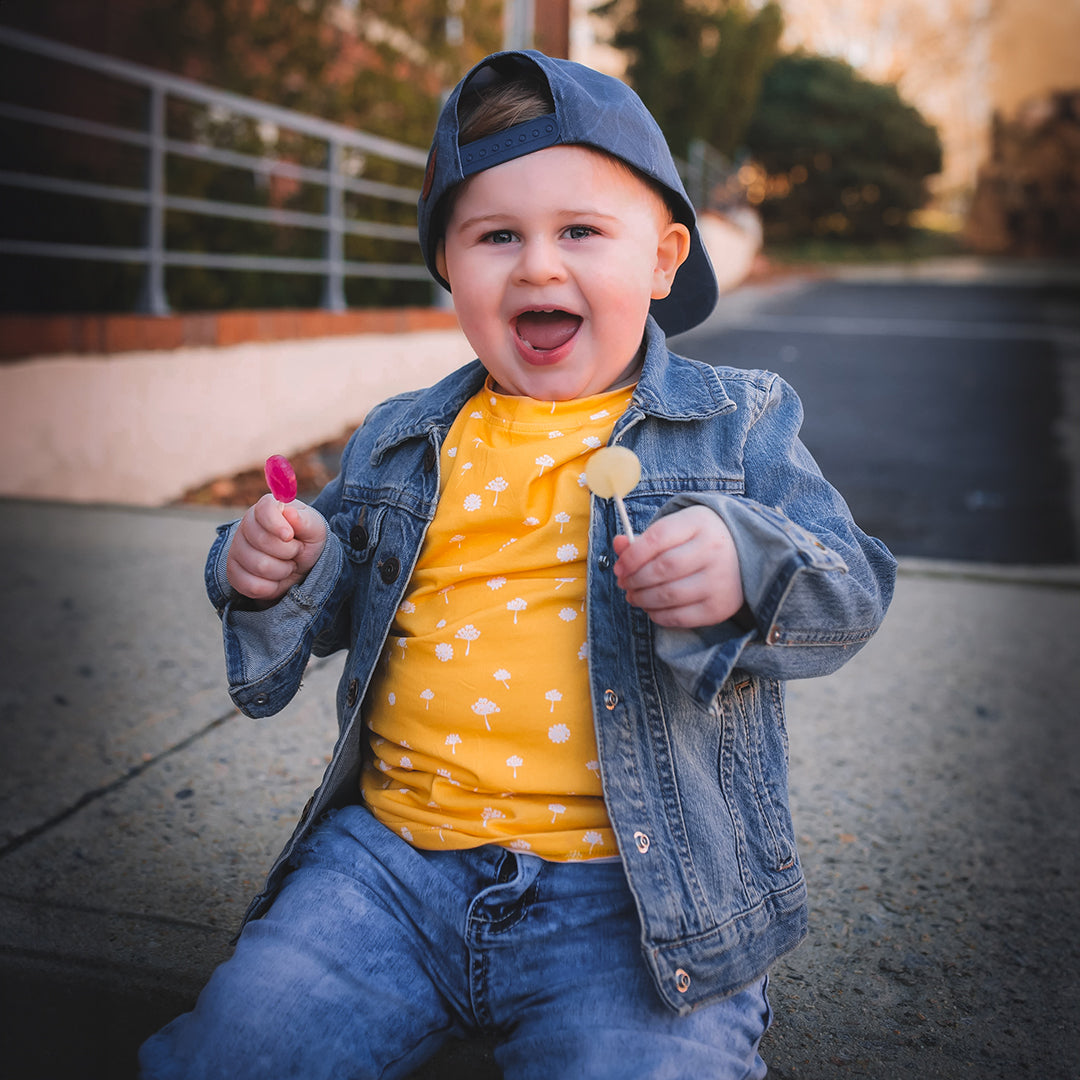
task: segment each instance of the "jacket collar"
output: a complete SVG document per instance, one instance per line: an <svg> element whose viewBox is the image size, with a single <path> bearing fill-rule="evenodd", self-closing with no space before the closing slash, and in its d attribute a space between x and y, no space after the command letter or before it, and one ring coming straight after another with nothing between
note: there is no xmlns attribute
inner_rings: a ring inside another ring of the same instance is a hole
<svg viewBox="0 0 1080 1080"><path fill-rule="evenodd" d="M735 409L735 402L729 397L715 368L708 364L682 357L668 350L664 333L650 315L645 326L646 353L641 374L632 398L631 408L637 407L644 414L675 421L702 419ZM430 387L415 394L375 442L371 464L376 464L388 450L410 439L437 437L440 442L460 410L483 385L487 373L478 360L474 360Z"/></svg>
<svg viewBox="0 0 1080 1080"><path fill-rule="evenodd" d="M679 421L707 418L736 409L736 404L728 395L718 372L712 365L683 357L668 350L665 334L650 315L645 326L646 353L642 371L631 404L638 406L645 414L668 420Z"/></svg>

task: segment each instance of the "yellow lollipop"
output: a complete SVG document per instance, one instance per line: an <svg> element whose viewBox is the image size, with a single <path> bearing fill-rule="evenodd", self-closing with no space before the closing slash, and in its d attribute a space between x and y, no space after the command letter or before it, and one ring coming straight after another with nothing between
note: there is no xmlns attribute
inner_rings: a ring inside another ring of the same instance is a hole
<svg viewBox="0 0 1080 1080"><path fill-rule="evenodd" d="M641 464L635 453L626 447L610 446L597 450L590 458L586 467L586 480L591 492L602 498L614 498L624 532L633 541L634 535L622 498L635 487L641 477Z"/></svg>

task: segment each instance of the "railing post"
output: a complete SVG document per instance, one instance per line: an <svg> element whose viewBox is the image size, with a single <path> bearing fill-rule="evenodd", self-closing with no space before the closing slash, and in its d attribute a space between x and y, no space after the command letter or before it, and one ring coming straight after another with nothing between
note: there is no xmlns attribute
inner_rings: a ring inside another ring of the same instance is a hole
<svg viewBox="0 0 1080 1080"><path fill-rule="evenodd" d="M144 240L147 253L147 260L137 306L139 312L156 315L165 315L170 312L165 290L164 270L165 236L165 90L159 85L154 85L150 91L148 114L149 143L146 173L149 199L144 220Z"/></svg>
<svg viewBox="0 0 1080 1080"><path fill-rule="evenodd" d="M328 263L328 269L324 284L321 306L325 309L333 311L343 311L347 308L344 291L344 189L342 181L342 149L338 141L332 140L328 144L327 179L325 201L327 225L324 241L324 257Z"/></svg>

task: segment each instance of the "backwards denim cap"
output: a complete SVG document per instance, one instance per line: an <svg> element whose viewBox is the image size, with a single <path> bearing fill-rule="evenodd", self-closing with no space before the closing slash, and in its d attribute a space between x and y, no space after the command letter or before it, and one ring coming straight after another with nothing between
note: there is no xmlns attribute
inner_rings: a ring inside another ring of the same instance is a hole
<svg viewBox="0 0 1080 1080"><path fill-rule="evenodd" d="M579 64L530 51L495 53L474 67L452 92L440 115L429 156L423 190L418 205L419 239L429 271L443 287L451 287L436 269L435 255L441 235L440 201L450 189L475 173L524 155L558 144L590 146L621 159L665 188L677 219L691 230L690 254L678 271L669 297L652 301L650 311L667 334L676 334L700 324L712 311L719 297L715 274L696 225L695 214L661 130L636 93L621 81ZM513 78L516 71L528 72L528 68L539 69L548 85L556 111L460 147L458 105L461 98Z"/></svg>

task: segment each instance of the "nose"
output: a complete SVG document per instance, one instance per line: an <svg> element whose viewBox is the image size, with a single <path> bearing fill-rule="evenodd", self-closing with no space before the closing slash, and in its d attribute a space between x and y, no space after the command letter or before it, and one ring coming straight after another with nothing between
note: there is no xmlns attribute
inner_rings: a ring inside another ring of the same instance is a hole
<svg viewBox="0 0 1080 1080"><path fill-rule="evenodd" d="M516 277L519 282L531 284L545 284L564 280L566 276L566 268L560 251L556 242L545 237L532 237L526 239L521 245L516 268Z"/></svg>

